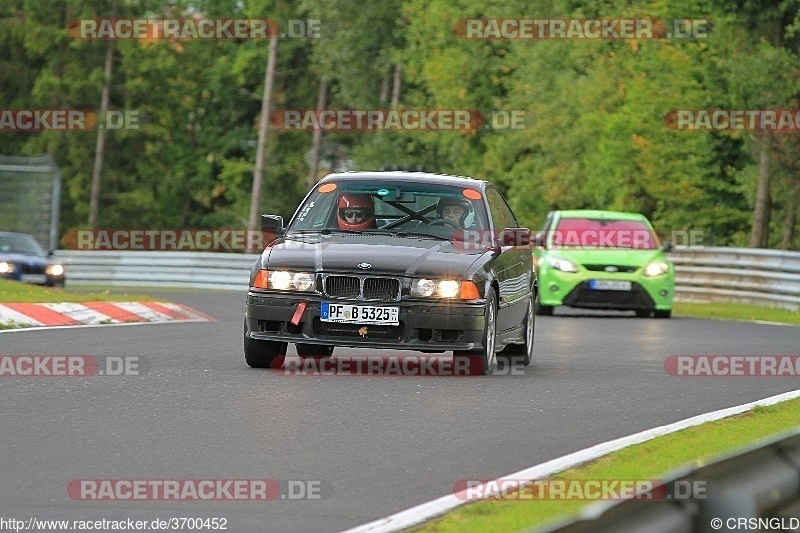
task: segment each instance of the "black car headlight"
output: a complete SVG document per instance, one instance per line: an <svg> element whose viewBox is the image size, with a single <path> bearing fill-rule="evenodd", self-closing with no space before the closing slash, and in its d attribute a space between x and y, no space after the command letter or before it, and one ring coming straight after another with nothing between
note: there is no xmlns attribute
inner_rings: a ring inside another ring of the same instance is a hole
<svg viewBox="0 0 800 533"><path fill-rule="evenodd" d="M421 278L412 280L411 291L411 296L418 297L425 297L450 299L459 298L463 300L471 300L479 298L479 294L475 283L471 281L461 281L450 279L438 279Z"/></svg>
<svg viewBox="0 0 800 533"><path fill-rule="evenodd" d="M253 284L254 288L268 289L290 291L313 292L315 289L315 274L306 272L297 272L281 270L272 271L264 270L260 270L257 274Z"/></svg>
<svg viewBox="0 0 800 533"><path fill-rule="evenodd" d="M0 261L0 274L9 274L14 272L16 268L14 263L12 263L4 261Z"/></svg>

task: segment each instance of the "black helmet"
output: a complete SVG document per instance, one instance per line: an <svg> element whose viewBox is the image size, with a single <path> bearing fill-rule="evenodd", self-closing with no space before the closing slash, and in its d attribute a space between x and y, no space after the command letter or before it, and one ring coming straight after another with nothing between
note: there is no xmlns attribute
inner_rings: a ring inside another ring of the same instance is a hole
<svg viewBox="0 0 800 533"><path fill-rule="evenodd" d="M436 210L438 218L443 218L443 209L446 207L462 207L463 213L459 220L459 224L464 228L466 217L471 213L471 203L466 198L450 197L442 197L438 202L436 206Z"/></svg>

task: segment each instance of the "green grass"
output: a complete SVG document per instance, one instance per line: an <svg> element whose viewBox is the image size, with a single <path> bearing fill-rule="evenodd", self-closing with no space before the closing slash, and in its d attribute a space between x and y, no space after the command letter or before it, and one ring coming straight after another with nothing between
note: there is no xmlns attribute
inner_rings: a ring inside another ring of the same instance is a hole
<svg viewBox="0 0 800 533"><path fill-rule="evenodd" d="M777 322L800 325L800 311L793 311L784 309L737 303L702 303L674 302L673 314L677 315L704 318L754 321L755 320Z"/></svg>
<svg viewBox="0 0 800 533"><path fill-rule="evenodd" d="M694 427L618 451L576 468L569 469L552 477L556 479L590 479L659 480L671 471L688 464L700 465L709 460L747 446L759 440L783 433L796 426L800 417L800 398L776 405L756 408L743 414ZM452 511L443 517L412 530L437 533L452 532L519 531L575 515L584 507L595 502L571 500L554 500L512 501L492 500L467 504Z"/></svg>
<svg viewBox="0 0 800 533"><path fill-rule="evenodd" d="M28 284L10 280L0 280L0 303L78 303L90 301L159 301L158 299L149 297L145 295L132 293L118 293L112 294L108 291L98 292L89 292L69 291L57 288L51 288Z"/></svg>

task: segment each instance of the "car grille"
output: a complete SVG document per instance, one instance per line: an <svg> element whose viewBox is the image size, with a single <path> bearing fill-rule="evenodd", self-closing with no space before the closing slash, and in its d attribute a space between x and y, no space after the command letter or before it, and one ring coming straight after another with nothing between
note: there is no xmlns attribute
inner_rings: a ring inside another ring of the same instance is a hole
<svg viewBox="0 0 800 533"><path fill-rule="evenodd" d="M633 273L639 268L634 266L620 265L593 264L590 265L584 264L583 267L590 271L607 272L606 268L611 267L617 269L609 273Z"/></svg>
<svg viewBox="0 0 800 533"><path fill-rule="evenodd" d="M332 297L347 298L358 298L361 292L360 287L360 278L349 276L329 276L325 281L325 290L327 295Z"/></svg>
<svg viewBox="0 0 800 533"><path fill-rule="evenodd" d="M392 326L382 325L367 325L342 323L324 322L317 317L313 318L313 328L315 336L320 337L346 337L364 339L399 340L403 338L405 329L404 322L401 321L399 325Z"/></svg>
<svg viewBox="0 0 800 533"><path fill-rule="evenodd" d="M366 278L364 281L364 299L385 300L392 300L397 298L400 286L399 281L395 279L379 278Z"/></svg>
<svg viewBox="0 0 800 533"><path fill-rule="evenodd" d="M632 283L632 289L628 291L594 290L589 287L589 281L584 281L573 289L563 300L563 304L578 307L587 307L613 309L653 309L656 305L643 287L636 283Z"/></svg>
<svg viewBox="0 0 800 533"><path fill-rule="evenodd" d="M400 298L400 280L393 278L364 277L340 275L329 275L324 280L325 294L330 297L369 300L387 300L394 301Z"/></svg>
<svg viewBox="0 0 800 533"><path fill-rule="evenodd" d="M45 274L45 265L37 265L21 264L21 274Z"/></svg>

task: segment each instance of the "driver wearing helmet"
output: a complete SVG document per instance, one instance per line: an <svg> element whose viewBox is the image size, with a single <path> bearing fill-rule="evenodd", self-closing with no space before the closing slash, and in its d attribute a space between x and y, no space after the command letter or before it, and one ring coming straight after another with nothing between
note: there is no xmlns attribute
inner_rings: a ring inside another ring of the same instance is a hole
<svg viewBox="0 0 800 533"><path fill-rule="evenodd" d="M466 199L462 199L451 197L444 197L439 200L436 209L438 219L444 220L461 229L465 229L465 221L470 211L470 204Z"/></svg>
<svg viewBox="0 0 800 533"><path fill-rule="evenodd" d="M374 213L374 204L372 198L369 194L356 194L346 193L341 195L338 202L337 221L340 229L357 230L372 229L376 228Z"/></svg>

